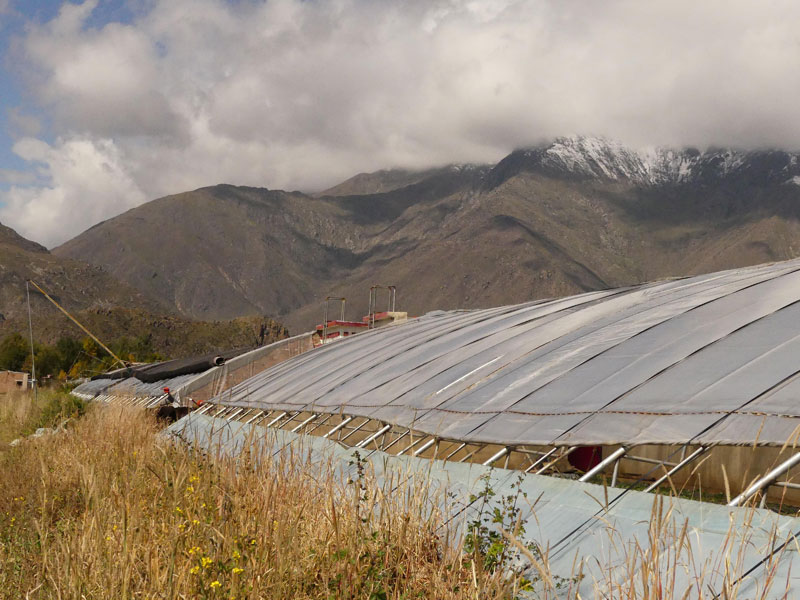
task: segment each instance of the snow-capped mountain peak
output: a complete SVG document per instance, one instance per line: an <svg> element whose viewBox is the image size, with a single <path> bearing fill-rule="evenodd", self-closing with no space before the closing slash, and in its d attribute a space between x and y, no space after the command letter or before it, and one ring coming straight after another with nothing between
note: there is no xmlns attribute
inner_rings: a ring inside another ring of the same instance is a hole
<svg viewBox="0 0 800 600"><path fill-rule="evenodd" d="M618 142L599 137L585 136L559 137L549 144L519 151L508 157L515 167L511 170L531 170L554 176L612 181L627 181L640 185L652 186L710 182L725 179L739 180L743 178L761 183L796 183L800 174L800 162L797 154L774 150L758 151L712 148L702 151L692 148L677 149L665 148L632 149Z"/></svg>

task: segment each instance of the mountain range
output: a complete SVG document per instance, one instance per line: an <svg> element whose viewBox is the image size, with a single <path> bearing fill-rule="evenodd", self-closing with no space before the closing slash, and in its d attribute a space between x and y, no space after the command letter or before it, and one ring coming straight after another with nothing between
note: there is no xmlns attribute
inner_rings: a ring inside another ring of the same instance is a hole
<svg viewBox="0 0 800 600"><path fill-rule="evenodd" d="M317 195L223 184L157 199L99 224L52 251L48 256L116 279L132 302L141 302L190 319L218 320L250 315L271 315L296 332L310 329L322 319L322 301L327 295L348 297L348 318L359 318L366 311L369 285L390 284L398 287L398 308L415 315L434 309L485 307L795 257L800 249L800 168L797 154L775 150L687 149L634 150L602 138L576 136L513 152L494 165L453 165L421 171L391 170L359 174Z"/></svg>
<svg viewBox="0 0 800 600"><path fill-rule="evenodd" d="M94 305L99 307L128 306L148 310L163 310L161 306L133 288L110 275L101 267L81 261L55 256L44 247L19 235L12 229L0 224L0 312L1 320L26 317L26 281L30 278L41 285L60 303L68 310L79 310ZM46 300L33 290L32 306L37 307Z"/></svg>
<svg viewBox="0 0 800 600"><path fill-rule="evenodd" d="M594 137L577 136L559 139L546 146L514 152L498 165L497 176L492 182L499 183L513 173L526 170L554 176L588 180L618 181L651 188L687 185L745 184L749 186L788 185L800 185L800 166L798 154L775 150L748 151L714 148L702 151L692 148L677 150L669 148L654 148L643 150L633 150L617 142Z"/></svg>
<svg viewBox="0 0 800 600"><path fill-rule="evenodd" d="M149 298L107 272L104 268L80 261L56 256L37 243L26 239L0 223L0 336L0 340L9 332L24 332L27 339L28 323L26 281L30 279L42 286L54 299L92 331L108 342L124 337L148 336L153 349L164 356L178 357L209 352L220 349L254 346L264 324L266 342L288 336L286 329L273 320L255 316L210 323L182 317L173 309ZM51 344L64 335L80 339L85 335L35 289L30 287L30 298L34 336L37 341Z"/></svg>

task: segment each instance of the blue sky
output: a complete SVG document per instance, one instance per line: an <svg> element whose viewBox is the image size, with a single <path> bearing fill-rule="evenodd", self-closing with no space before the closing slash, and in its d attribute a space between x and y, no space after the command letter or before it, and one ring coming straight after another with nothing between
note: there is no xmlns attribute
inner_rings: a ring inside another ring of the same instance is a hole
<svg viewBox="0 0 800 600"><path fill-rule="evenodd" d="M0 222L51 248L97 223L154 198L220 183L317 192L358 173L387 168L419 169L452 163L494 163L516 148L540 144L562 135L578 134L610 137L632 147L675 146L800 149L800 126L796 106L800 91L800 6L796 0L647 0L379 0L0 0Z"/></svg>
<svg viewBox="0 0 800 600"><path fill-rule="evenodd" d="M9 48L12 37L17 37L23 34L26 21L31 19L44 18L48 20L54 16L58 9L60 2L22 2L11 4L8 8L8 12L0 17L0 46L4 59L0 65L0 110L0 157L0 168L13 169L24 169L26 165L24 161L16 156L11 150L13 141L8 120L8 110L23 105L23 92L21 83L13 71L13 64L9 55ZM21 5L18 11L16 4Z"/></svg>
<svg viewBox="0 0 800 600"><path fill-rule="evenodd" d="M20 109L39 118L45 126L40 135L45 139L51 139L46 127L47 115L39 110L34 100L26 91L24 82L19 77L13 57L10 53L10 46L13 40L24 36L26 27L33 23L46 23L56 17L63 3L61 0L9 0L6 14L0 14L0 51L4 59L0 65L0 169L29 171L31 166L12 151L14 140L14 126L9 121L9 110ZM87 28L99 28L112 21L125 23L129 23L134 13L126 0L101 0L91 17L86 23ZM8 188L9 184L0 180L0 189Z"/></svg>

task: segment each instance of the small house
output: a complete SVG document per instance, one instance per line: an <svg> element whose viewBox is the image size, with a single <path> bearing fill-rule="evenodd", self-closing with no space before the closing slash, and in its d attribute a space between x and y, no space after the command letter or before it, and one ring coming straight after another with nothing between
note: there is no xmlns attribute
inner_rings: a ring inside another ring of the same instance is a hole
<svg viewBox="0 0 800 600"><path fill-rule="evenodd" d="M0 371L0 393L10 393L16 391L23 391L28 389L29 374L24 372L6 371Z"/></svg>

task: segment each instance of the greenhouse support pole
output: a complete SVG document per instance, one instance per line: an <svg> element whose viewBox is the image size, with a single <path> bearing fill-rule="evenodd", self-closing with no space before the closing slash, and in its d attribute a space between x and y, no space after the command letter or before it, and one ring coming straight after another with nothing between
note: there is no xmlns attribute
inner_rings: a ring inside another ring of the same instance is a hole
<svg viewBox="0 0 800 600"><path fill-rule="evenodd" d="M676 465L661 477L654 482L643 491L650 492L655 489L678 471L691 462L700 455L705 453L710 448L703 446L701 446L687 457L684 458Z"/></svg>
<svg viewBox="0 0 800 600"><path fill-rule="evenodd" d="M620 447L614 452L591 469L578 479L579 482L585 482L589 480L594 476L604 470L606 466L614 462L626 453L627 449L624 447Z"/></svg>
<svg viewBox="0 0 800 600"><path fill-rule="evenodd" d="M733 507L738 506L745 502L757 493L772 484L778 477L786 472L800 461L800 452L798 452L782 463L763 477L754 483L742 493L728 503L728 507Z"/></svg>

